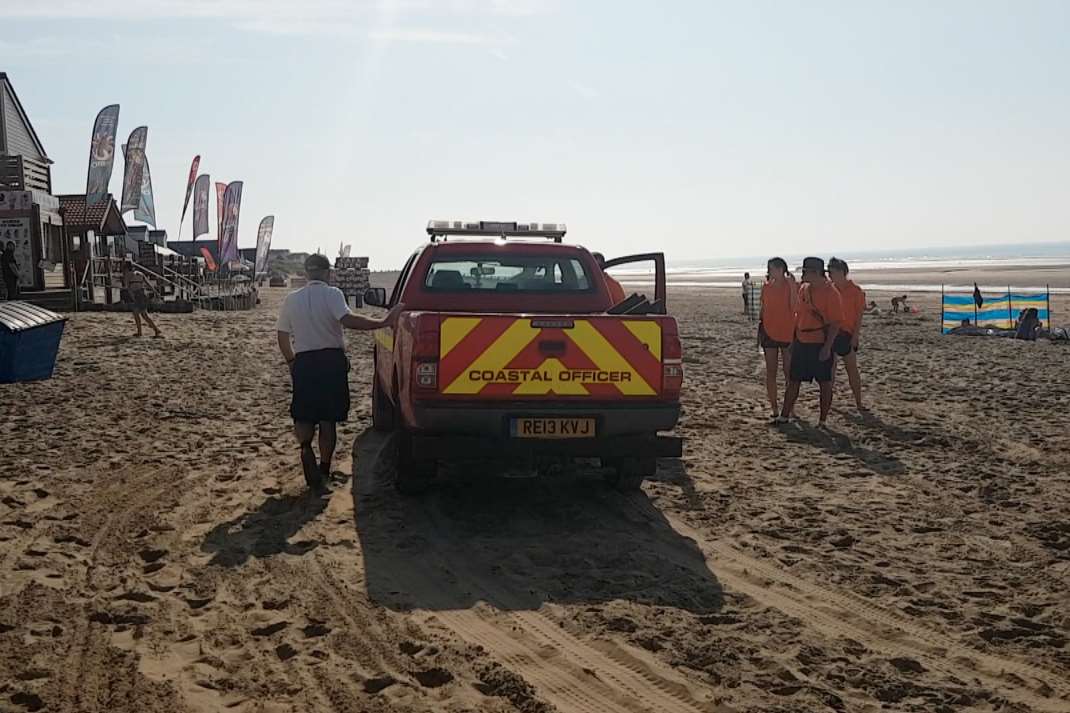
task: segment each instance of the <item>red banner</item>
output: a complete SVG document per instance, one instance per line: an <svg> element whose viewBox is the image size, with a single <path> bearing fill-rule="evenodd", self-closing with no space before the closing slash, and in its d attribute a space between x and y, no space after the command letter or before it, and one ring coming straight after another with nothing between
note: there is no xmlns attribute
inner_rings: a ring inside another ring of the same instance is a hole
<svg viewBox="0 0 1070 713"><path fill-rule="evenodd" d="M181 216L179 230L179 236L181 236L181 230L190 200L199 167L201 158L198 154L193 159L187 182L187 186L184 203Z"/></svg>
<svg viewBox="0 0 1070 713"><path fill-rule="evenodd" d="M206 262L208 270L214 272L218 269L218 267L211 253L207 247L201 246L200 251Z"/></svg>
<svg viewBox="0 0 1070 713"><path fill-rule="evenodd" d="M223 233L224 200L227 184L218 182L215 183L217 212L217 252L221 254L222 249Z"/></svg>

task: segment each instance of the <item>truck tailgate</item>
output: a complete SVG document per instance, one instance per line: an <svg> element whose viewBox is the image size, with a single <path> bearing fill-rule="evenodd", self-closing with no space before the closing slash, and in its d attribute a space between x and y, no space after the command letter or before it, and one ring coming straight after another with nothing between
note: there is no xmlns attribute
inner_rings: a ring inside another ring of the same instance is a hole
<svg viewBox="0 0 1070 713"><path fill-rule="evenodd" d="M511 400L578 400L659 399L663 397L663 362L666 339L679 345L675 322L670 317L656 316L633 317L605 315L562 316L444 314L440 319L438 389L439 397Z"/></svg>

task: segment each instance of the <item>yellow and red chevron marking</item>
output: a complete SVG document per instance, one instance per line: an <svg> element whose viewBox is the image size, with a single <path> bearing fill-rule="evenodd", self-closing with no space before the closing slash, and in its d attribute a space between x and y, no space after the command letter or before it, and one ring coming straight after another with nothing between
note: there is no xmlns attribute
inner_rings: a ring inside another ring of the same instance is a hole
<svg viewBox="0 0 1070 713"><path fill-rule="evenodd" d="M495 317L445 317L440 324L440 352L439 381L443 395L494 397L500 398L556 395L576 397L640 397L657 395L661 387L661 326L656 321L603 317L570 320L572 327L534 327L532 318Z"/></svg>

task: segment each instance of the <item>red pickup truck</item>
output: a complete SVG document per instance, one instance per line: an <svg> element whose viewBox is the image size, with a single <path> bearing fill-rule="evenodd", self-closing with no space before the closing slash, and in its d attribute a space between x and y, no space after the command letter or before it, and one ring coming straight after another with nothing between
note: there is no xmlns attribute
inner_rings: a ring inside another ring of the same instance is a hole
<svg viewBox="0 0 1070 713"><path fill-rule="evenodd" d="M655 269L655 299L634 295L614 305L603 269L587 249L562 243L565 229L561 224L431 221L427 229L431 239L408 259L388 300L384 288L368 290L364 301L375 306L406 305L396 326L375 332L372 425L379 430L398 430L397 487L404 493L420 492L431 482L441 459L502 455L600 458L609 479L620 490L634 490L655 471L656 457L680 457L682 440L659 433L674 429L680 414L679 397L683 377L680 341L676 321L666 314L664 255L657 253L623 257L603 264L607 268L627 263L652 262Z"/></svg>

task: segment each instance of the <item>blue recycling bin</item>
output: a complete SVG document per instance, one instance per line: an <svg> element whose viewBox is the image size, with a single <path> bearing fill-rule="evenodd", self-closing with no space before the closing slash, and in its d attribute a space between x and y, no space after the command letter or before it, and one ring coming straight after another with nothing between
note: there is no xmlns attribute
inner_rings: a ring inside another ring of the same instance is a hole
<svg viewBox="0 0 1070 713"><path fill-rule="evenodd" d="M0 383L8 383L46 379L52 376L66 320L64 316L25 302L17 301L0 302Z"/></svg>

